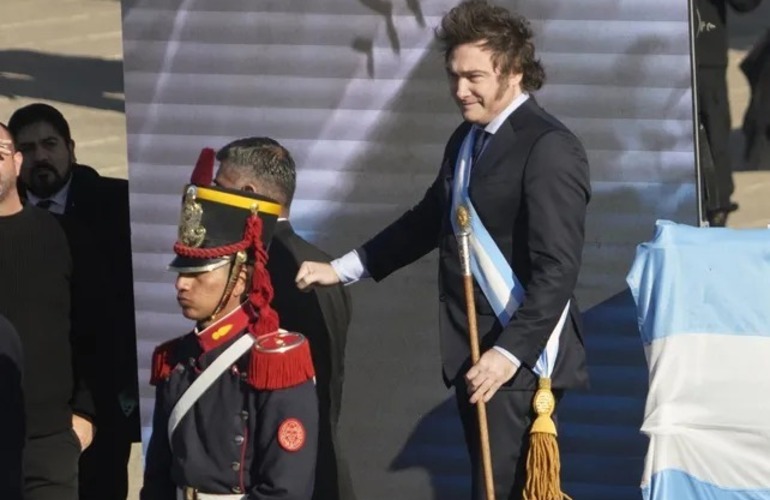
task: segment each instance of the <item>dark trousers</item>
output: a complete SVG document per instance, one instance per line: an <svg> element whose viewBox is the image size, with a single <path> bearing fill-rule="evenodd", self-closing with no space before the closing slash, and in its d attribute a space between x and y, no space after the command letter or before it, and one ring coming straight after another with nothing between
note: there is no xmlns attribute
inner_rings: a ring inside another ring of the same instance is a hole
<svg viewBox="0 0 770 500"><path fill-rule="evenodd" d="M26 443L24 454L24 500L77 500L78 492L78 461L80 454L80 442L72 429L43 437L29 438Z"/></svg>
<svg viewBox="0 0 770 500"><path fill-rule="evenodd" d="M534 391L527 391L500 389L486 405L493 473L495 496L496 500L521 500L526 478L526 460L529 442L529 430L534 417L532 406ZM456 399L461 419L472 468L472 500L485 500L485 486L480 451L479 430L476 406L470 404L465 381L456 384ZM553 391L557 400L561 398L562 391Z"/></svg>
<svg viewBox="0 0 770 500"><path fill-rule="evenodd" d="M131 448L131 438L127 423L127 419L120 417L108 425L104 423L98 427L93 444L81 455L79 479L80 485L79 500L125 500L128 492L128 473L127 469Z"/></svg>
<svg viewBox="0 0 770 500"><path fill-rule="evenodd" d="M731 128L730 113L726 81L726 68L722 66L702 66L697 68L697 89L700 120L705 130L713 163L713 177L704 172L704 180L711 185L706 186L706 191L713 194L707 201L707 210L714 210L727 209L730 205L730 199L734 189L730 159L730 152L729 141Z"/></svg>

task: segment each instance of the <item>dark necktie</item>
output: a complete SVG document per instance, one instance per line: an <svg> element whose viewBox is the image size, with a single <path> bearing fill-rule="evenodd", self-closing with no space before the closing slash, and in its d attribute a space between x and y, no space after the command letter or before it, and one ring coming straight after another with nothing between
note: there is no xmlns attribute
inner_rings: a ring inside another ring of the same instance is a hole
<svg viewBox="0 0 770 500"><path fill-rule="evenodd" d="M54 203L53 200L47 199L43 200L41 200L36 203L36 206L43 209L48 210L49 210L52 204Z"/></svg>
<svg viewBox="0 0 770 500"><path fill-rule="evenodd" d="M473 163L475 163L477 159L483 150L486 142L491 135L485 129L481 127L476 127L474 131L473 158Z"/></svg>

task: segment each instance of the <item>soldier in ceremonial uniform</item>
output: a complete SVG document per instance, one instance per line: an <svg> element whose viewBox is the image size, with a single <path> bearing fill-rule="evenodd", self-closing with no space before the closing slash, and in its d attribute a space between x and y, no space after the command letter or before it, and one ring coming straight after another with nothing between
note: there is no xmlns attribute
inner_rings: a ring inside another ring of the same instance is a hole
<svg viewBox="0 0 770 500"><path fill-rule="evenodd" d="M175 257L169 268L179 274L176 284L178 301L185 317L197 322L194 331L159 346L153 356L151 383L157 387L152 436L147 451L142 500L236 500L309 500L312 495L317 448L318 406L309 344L301 334L279 330L277 313L269 307L273 292L266 268L266 249L281 207L275 201L250 193L210 186L213 172L213 150L204 150L185 193Z"/></svg>

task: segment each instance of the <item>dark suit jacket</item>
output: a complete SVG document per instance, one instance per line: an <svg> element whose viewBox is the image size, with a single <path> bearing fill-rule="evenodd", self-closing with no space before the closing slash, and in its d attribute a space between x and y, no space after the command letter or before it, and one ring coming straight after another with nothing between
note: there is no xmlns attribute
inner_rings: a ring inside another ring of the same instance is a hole
<svg viewBox="0 0 770 500"><path fill-rule="evenodd" d="M127 180L102 177L92 167L75 164L73 170L64 215L60 217L72 248L73 260L80 261L79 269L88 269L87 281L99 287L98 293L92 296L90 316L96 315L100 323L98 343L92 347L95 352L88 356L97 360L92 369L101 373L92 384L97 403L98 420L110 419L112 424L121 415L118 394L128 395L138 401L136 346L128 185ZM139 411L136 406L123 428L128 432L132 441L140 440ZM26 195L21 185L22 196Z"/></svg>
<svg viewBox="0 0 770 500"><path fill-rule="evenodd" d="M328 255L296 234L288 221L278 221L270 246L267 266L275 293L272 305L279 314L281 328L304 334L309 340L317 377L317 391L319 399L319 452L314 499L320 500L353 499L352 486L346 462L339 452L337 442L337 430L342 394L346 337L351 315L351 300L348 291L342 285L331 287L319 287L308 293L299 291L295 283L295 278L301 263L305 261L331 261Z"/></svg>
<svg viewBox="0 0 770 500"><path fill-rule="evenodd" d="M508 325L502 329L482 291L476 285L475 292L479 334L484 349L499 345L517 357L524 365L508 384L517 389L536 388L536 377L531 371L567 301L572 298L571 314L561 338L560 351L552 378L555 388L586 386L587 377L579 311L573 295L578 275L583 247L585 210L590 194L588 163L581 143L567 128L530 98L514 112L491 138L472 170L469 188L470 197L479 216L526 290L524 302ZM451 193L456 157L471 124L463 122L450 137L438 176L419 203L365 244L359 251L366 267L374 279L379 280L438 247L440 252L439 271L440 333L445 383L451 384L464 375L470 364L464 291L457 244L450 221Z"/></svg>
<svg viewBox="0 0 770 500"><path fill-rule="evenodd" d="M111 342L108 346L112 355L112 373L115 377L117 394L131 397L137 404L129 418L131 439L136 442L140 439L139 422L135 319L128 182L123 179L103 177L90 167L76 164L73 173L73 177L64 215L72 216L81 221L95 233L106 255L109 268L109 313L113 320L109 322L113 329Z"/></svg>

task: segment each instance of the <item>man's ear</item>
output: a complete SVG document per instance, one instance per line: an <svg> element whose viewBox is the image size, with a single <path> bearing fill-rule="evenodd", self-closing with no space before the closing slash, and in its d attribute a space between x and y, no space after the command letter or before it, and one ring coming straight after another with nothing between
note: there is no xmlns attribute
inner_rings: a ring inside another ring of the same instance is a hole
<svg viewBox="0 0 770 500"><path fill-rule="evenodd" d="M248 266L241 266L238 278L234 287L233 294L235 296L240 296L247 292L250 288L250 284L248 283L249 271Z"/></svg>
<svg viewBox="0 0 770 500"><path fill-rule="evenodd" d="M523 73L512 73L509 77L509 82L511 85L518 86L520 87L523 79Z"/></svg>
<svg viewBox="0 0 770 500"><path fill-rule="evenodd" d="M68 144L68 148L70 152L70 157L71 163L76 163L77 161L76 155L75 152L75 141L71 139L70 139Z"/></svg>
<svg viewBox="0 0 770 500"><path fill-rule="evenodd" d="M257 189L255 184L251 182L246 182L248 183L245 183L241 190L247 192L253 193L257 193Z"/></svg>
<svg viewBox="0 0 770 500"><path fill-rule="evenodd" d="M17 150L18 151L15 151L13 155L13 160L17 179L19 177L21 169L21 167L23 163L23 156L21 152Z"/></svg>

